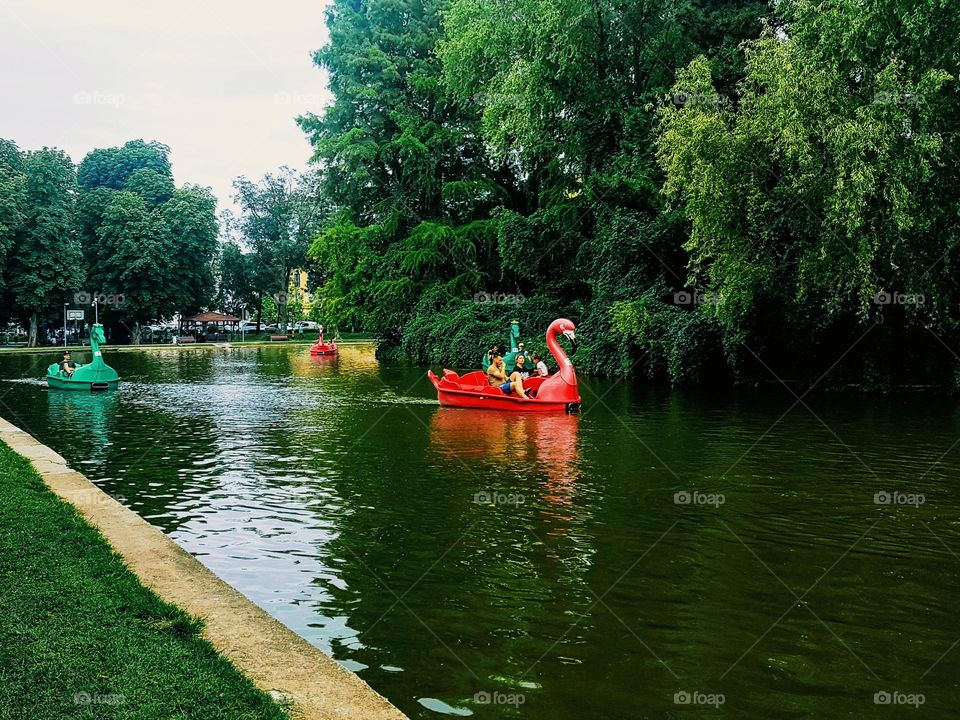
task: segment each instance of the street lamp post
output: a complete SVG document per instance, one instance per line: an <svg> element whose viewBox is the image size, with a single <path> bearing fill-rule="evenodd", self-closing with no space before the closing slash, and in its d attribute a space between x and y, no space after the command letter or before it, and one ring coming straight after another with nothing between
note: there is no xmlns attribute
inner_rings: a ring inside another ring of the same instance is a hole
<svg viewBox="0 0 960 720"><path fill-rule="evenodd" d="M242 343L245 342L245 331L246 315L246 311L247 303L243 302L244 303L240 303L241 311L241 329Z"/></svg>
<svg viewBox="0 0 960 720"><path fill-rule="evenodd" d="M67 310L69 303L64 302L64 319L63 323L64 335L64 340L63 344L65 348L67 345Z"/></svg>

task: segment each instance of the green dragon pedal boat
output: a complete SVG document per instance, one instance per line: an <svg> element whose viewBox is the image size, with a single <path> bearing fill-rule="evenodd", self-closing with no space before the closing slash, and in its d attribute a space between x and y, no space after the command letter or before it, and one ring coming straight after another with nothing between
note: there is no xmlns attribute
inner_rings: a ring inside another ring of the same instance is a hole
<svg viewBox="0 0 960 720"><path fill-rule="evenodd" d="M54 389L96 391L114 389L118 386L119 380L117 372L103 361L100 345L106 342L102 324L96 324L92 327L90 336L93 359L90 363L76 366L72 374L60 370L60 363L51 364L47 371L46 380L49 388Z"/></svg>

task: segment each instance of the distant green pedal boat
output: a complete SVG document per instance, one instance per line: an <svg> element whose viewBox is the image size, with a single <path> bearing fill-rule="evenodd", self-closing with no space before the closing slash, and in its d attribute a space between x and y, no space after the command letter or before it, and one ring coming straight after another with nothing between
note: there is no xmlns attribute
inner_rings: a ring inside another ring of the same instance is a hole
<svg viewBox="0 0 960 720"><path fill-rule="evenodd" d="M100 347L101 343L106 343L102 324L95 324L91 330L91 350L94 358L91 363L77 366L72 374L60 370L60 363L51 364L48 368L46 378L48 387L53 389L96 391L114 389L118 386L119 380L117 372L103 361Z"/></svg>

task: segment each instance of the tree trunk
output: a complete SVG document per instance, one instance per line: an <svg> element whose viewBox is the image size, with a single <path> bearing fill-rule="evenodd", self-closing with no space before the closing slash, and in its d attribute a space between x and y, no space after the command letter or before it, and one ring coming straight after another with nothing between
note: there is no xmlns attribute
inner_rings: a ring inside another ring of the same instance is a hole
<svg viewBox="0 0 960 720"><path fill-rule="evenodd" d="M141 327L138 321L134 321L132 330L131 335L131 345L141 345Z"/></svg>
<svg viewBox="0 0 960 720"><path fill-rule="evenodd" d="M290 285L290 269L285 267L283 270L283 275L281 291L279 298L283 301L279 307L279 317L283 332L287 332L288 314L288 296Z"/></svg>
<svg viewBox="0 0 960 720"><path fill-rule="evenodd" d="M38 317L36 312L33 312L30 317L28 336L27 347L37 347L38 343Z"/></svg>

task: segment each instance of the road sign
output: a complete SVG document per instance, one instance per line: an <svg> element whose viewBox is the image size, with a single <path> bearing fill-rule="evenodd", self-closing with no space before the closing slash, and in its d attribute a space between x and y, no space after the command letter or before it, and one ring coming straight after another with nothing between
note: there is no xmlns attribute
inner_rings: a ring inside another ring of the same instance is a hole
<svg viewBox="0 0 960 720"><path fill-rule="evenodd" d="M84 320L84 310L67 310L67 320Z"/></svg>

